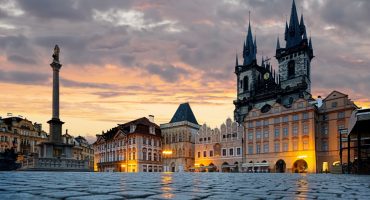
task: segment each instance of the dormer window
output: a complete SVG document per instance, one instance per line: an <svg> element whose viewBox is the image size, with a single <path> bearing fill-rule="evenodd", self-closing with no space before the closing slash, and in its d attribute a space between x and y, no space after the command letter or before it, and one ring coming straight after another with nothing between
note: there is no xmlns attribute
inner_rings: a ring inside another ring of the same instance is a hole
<svg viewBox="0 0 370 200"><path fill-rule="evenodd" d="M154 126L150 126L149 130L150 132L150 134L155 134L155 127Z"/></svg>
<svg viewBox="0 0 370 200"><path fill-rule="evenodd" d="M130 127L130 133L133 133L136 129L136 125L133 125L133 123Z"/></svg>

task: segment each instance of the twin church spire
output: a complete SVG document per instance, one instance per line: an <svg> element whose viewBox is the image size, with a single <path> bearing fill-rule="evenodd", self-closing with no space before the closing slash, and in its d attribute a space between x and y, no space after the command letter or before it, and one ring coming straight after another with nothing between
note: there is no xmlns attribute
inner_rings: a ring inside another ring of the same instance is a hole
<svg viewBox="0 0 370 200"><path fill-rule="evenodd" d="M294 47L305 43L309 48L312 52L312 42L310 37L308 40L306 29L306 27L304 22L303 13L299 21L298 17L295 1L293 0L289 24L289 26L287 21L286 24L284 38L286 42L286 49ZM243 44L243 65L249 65L253 63L256 59L257 50L256 35L253 40L253 37L251 28L250 19L249 21L247 35L245 40ZM276 50L282 49L278 36L277 41ZM238 59L236 56L236 65L238 65Z"/></svg>

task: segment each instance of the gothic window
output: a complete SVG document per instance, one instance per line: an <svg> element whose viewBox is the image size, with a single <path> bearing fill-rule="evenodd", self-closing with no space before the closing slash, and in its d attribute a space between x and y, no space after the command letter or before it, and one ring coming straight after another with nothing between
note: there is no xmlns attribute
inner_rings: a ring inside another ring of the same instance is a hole
<svg viewBox="0 0 370 200"><path fill-rule="evenodd" d="M248 91L249 89L249 81L248 76L245 76L243 82L244 82L243 89L244 91Z"/></svg>
<svg viewBox="0 0 370 200"><path fill-rule="evenodd" d="M295 64L294 60L290 60L292 61L289 61L288 66L288 78L293 78L295 75Z"/></svg>
<svg viewBox="0 0 370 200"><path fill-rule="evenodd" d="M242 90L243 86L243 80L240 80L240 87Z"/></svg>

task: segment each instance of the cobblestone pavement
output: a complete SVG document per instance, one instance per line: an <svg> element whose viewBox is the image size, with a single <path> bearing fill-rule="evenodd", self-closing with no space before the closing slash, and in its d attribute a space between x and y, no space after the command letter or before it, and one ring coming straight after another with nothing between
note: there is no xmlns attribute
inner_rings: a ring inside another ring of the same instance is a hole
<svg viewBox="0 0 370 200"><path fill-rule="evenodd" d="M38 200L53 199L82 200L139 199L241 199L370 199L370 176L342 175L320 174L269 174L219 173L138 173L134 174L116 173L82 173L44 172L0 172L0 200L33 199Z"/></svg>

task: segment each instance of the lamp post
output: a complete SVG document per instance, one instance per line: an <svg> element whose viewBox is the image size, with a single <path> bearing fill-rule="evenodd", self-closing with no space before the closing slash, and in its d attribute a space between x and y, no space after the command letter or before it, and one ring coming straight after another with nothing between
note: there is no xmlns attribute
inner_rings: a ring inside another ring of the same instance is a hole
<svg viewBox="0 0 370 200"><path fill-rule="evenodd" d="M172 150L165 150L161 153L165 156L163 157L166 157L166 165L167 169L169 169L168 163L168 159L172 154ZM168 171L170 170L166 170Z"/></svg>

